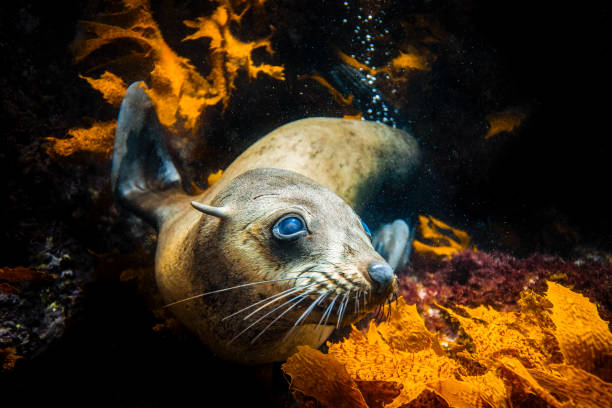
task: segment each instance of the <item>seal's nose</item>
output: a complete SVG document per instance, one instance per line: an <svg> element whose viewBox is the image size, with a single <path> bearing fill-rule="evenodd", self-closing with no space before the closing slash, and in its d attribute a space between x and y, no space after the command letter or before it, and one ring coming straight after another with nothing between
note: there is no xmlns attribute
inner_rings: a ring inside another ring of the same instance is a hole
<svg viewBox="0 0 612 408"><path fill-rule="evenodd" d="M368 265L368 272L372 280L378 284L376 291L380 293L384 292L393 281L394 277L393 271L391 267L388 263L376 261L372 262Z"/></svg>

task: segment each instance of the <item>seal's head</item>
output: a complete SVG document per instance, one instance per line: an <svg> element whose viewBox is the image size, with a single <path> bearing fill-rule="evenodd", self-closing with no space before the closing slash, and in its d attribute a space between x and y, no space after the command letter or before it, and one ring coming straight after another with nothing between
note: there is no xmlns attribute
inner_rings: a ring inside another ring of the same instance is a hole
<svg viewBox="0 0 612 408"><path fill-rule="evenodd" d="M157 257L157 280L164 298L172 303L172 309L186 325L196 332L211 349L224 357L247 362L279 361L287 358L298 345L307 344L317 348L334 328L351 323L388 301L396 289L396 280L391 268L372 247L370 231L348 204L331 191L308 178L292 171L265 168L249 171L228 181L208 204L197 201L191 204L203 213L180 243ZM180 222L171 229L187 227Z"/></svg>

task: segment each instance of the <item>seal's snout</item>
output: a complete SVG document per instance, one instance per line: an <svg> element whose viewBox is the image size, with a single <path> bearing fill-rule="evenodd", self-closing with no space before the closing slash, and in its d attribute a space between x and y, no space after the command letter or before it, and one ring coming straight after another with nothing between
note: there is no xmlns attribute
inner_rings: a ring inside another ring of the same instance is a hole
<svg viewBox="0 0 612 408"><path fill-rule="evenodd" d="M389 264L385 262L376 261L372 262L368 265L368 271L369 275L373 281L377 284L376 292L381 293L387 290L387 289L392 283L394 279L394 275L393 270Z"/></svg>

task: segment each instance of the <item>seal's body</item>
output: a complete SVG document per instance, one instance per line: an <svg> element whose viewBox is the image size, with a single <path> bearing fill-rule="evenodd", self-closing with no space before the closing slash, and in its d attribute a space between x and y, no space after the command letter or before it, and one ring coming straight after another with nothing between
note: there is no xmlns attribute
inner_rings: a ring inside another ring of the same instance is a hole
<svg viewBox="0 0 612 408"><path fill-rule="evenodd" d="M114 191L122 202L155 224L159 232L155 264L156 281L163 297L177 317L215 353L225 358L247 363L259 363L284 360L302 343L317 348L337 326L349 324L388 300L396 288L393 270L373 248L369 230L353 210L361 211L381 186L407 182L419 164L419 151L415 140L404 132L378 123L330 118L312 118L289 123L265 136L240 155L224 172L220 180L200 195L190 197L180 188L180 178L164 147L161 129L143 85L137 83L130 87L122 104L116 136L112 178Z"/></svg>

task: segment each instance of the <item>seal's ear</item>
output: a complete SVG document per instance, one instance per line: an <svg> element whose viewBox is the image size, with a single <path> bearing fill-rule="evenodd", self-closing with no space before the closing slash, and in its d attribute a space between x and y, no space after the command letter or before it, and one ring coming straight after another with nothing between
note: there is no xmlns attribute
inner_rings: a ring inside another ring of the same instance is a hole
<svg viewBox="0 0 612 408"><path fill-rule="evenodd" d="M185 194L181 186L181 178L168 153L163 136L164 129L160 123L151 100L147 94L145 82L136 82L128 87L120 108L115 136L111 177L111 186L116 199L121 203L155 225L160 225L164 218L172 213L171 197L178 195L184 196Z"/></svg>
<svg viewBox="0 0 612 408"><path fill-rule="evenodd" d="M197 210L208 215L214 216L220 218L229 218L230 214L229 210L225 207L216 207L203 204L195 201L191 201L191 205Z"/></svg>

